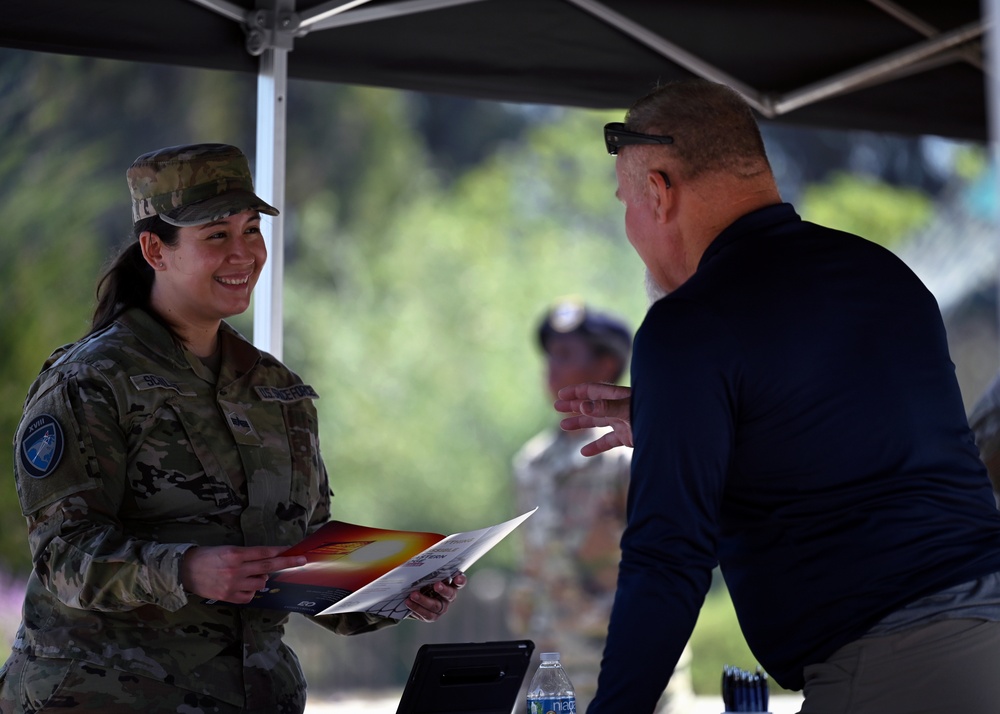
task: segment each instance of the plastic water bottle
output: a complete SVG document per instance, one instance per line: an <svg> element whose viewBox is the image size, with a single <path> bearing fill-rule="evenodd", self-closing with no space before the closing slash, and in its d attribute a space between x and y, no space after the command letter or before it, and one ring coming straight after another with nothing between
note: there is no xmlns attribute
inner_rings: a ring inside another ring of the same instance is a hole
<svg viewBox="0 0 1000 714"><path fill-rule="evenodd" d="M576 710L575 692L569 678L560 664L560 653L550 652L540 654L541 662L530 682L527 693L527 714L575 714Z"/></svg>

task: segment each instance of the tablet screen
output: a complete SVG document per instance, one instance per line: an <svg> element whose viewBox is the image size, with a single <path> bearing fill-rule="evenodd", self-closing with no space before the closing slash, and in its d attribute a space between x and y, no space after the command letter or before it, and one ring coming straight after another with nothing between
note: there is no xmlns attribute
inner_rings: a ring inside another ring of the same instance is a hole
<svg viewBox="0 0 1000 714"><path fill-rule="evenodd" d="M526 673L534 646L532 640L516 640L478 643L450 643L424 644L418 651L397 710L397 714L511 714L516 706L521 683Z"/></svg>

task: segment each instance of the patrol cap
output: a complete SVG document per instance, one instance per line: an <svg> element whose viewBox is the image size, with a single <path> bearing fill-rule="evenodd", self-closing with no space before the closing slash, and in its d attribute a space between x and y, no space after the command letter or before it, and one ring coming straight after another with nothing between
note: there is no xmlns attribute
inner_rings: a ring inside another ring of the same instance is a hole
<svg viewBox="0 0 1000 714"><path fill-rule="evenodd" d="M275 217L279 211L265 202L254 193L251 173L247 159L240 149L232 145L207 143L167 147L139 156L127 170L127 179L131 195L133 223L157 215L170 224L181 227L199 225L224 218L252 208Z"/></svg>
<svg viewBox="0 0 1000 714"><path fill-rule="evenodd" d="M592 310L581 301L576 299L564 299L557 302L546 314L538 328L538 337L542 349L548 352L548 343L552 336L558 334L579 334L595 346L605 348L624 360L628 359L632 341L630 329L623 321L609 314Z"/></svg>

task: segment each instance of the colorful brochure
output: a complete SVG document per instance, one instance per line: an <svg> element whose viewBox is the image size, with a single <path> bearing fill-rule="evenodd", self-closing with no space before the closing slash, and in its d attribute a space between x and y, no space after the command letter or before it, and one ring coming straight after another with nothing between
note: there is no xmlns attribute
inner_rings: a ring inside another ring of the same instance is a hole
<svg viewBox="0 0 1000 714"><path fill-rule="evenodd" d="M282 554L308 557L306 565L275 572L248 606L300 612L311 615L324 615L353 612L366 612L401 620L409 611L404 603L410 593L466 570L514 529L535 512L536 508L514 519L483 529L446 536L433 533L378 529L333 520Z"/></svg>

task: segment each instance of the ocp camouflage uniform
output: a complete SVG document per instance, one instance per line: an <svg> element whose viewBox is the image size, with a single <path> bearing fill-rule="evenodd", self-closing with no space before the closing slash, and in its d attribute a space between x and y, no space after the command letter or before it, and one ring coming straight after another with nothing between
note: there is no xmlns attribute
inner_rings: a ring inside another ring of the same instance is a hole
<svg viewBox="0 0 1000 714"><path fill-rule="evenodd" d="M23 620L10 658L1 671L0 710L5 714L40 711L44 707L84 711L209 712L257 711L272 714L298 713L304 709L305 681L296 656L281 640L286 613L203 601L183 590L178 572L182 556L192 545L292 545L329 519L331 496L318 445L315 391L274 358L257 350L223 322L220 332L222 358L218 379L196 356L178 346L165 328L142 310L131 310L103 331L56 351L30 389L14 443L16 480L34 565L27 587ZM390 622L361 614L316 619L341 635L370 631ZM103 703L109 696L133 702L116 708Z"/></svg>
<svg viewBox="0 0 1000 714"><path fill-rule="evenodd" d="M539 511L519 528L524 548L523 566L512 591L511 630L534 640L537 652L557 651L576 690L578 711L583 711L596 690L596 680L616 585L620 538L625 525L625 504L629 478L630 450L617 449L589 458L578 453L582 445L596 438L594 429L569 433L557 429L538 434L520 450L514 460L514 475L520 512L538 506Z"/></svg>
<svg viewBox="0 0 1000 714"><path fill-rule="evenodd" d="M536 643L536 653L556 651L575 689L577 710L583 713L596 692L598 675L617 583L621 536L626 526L626 505L632 449L618 448L587 458L579 453L582 446L598 437L602 431L594 429L569 432L558 429L543 431L525 444L514 458L513 465L519 512L538 506L538 512L519 527L524 551L521 570L512 587L509 617L510 629L519 636L529 637ZM657 711L683 713L691 695L689 668L690 653L685 654Z"/></svg>

